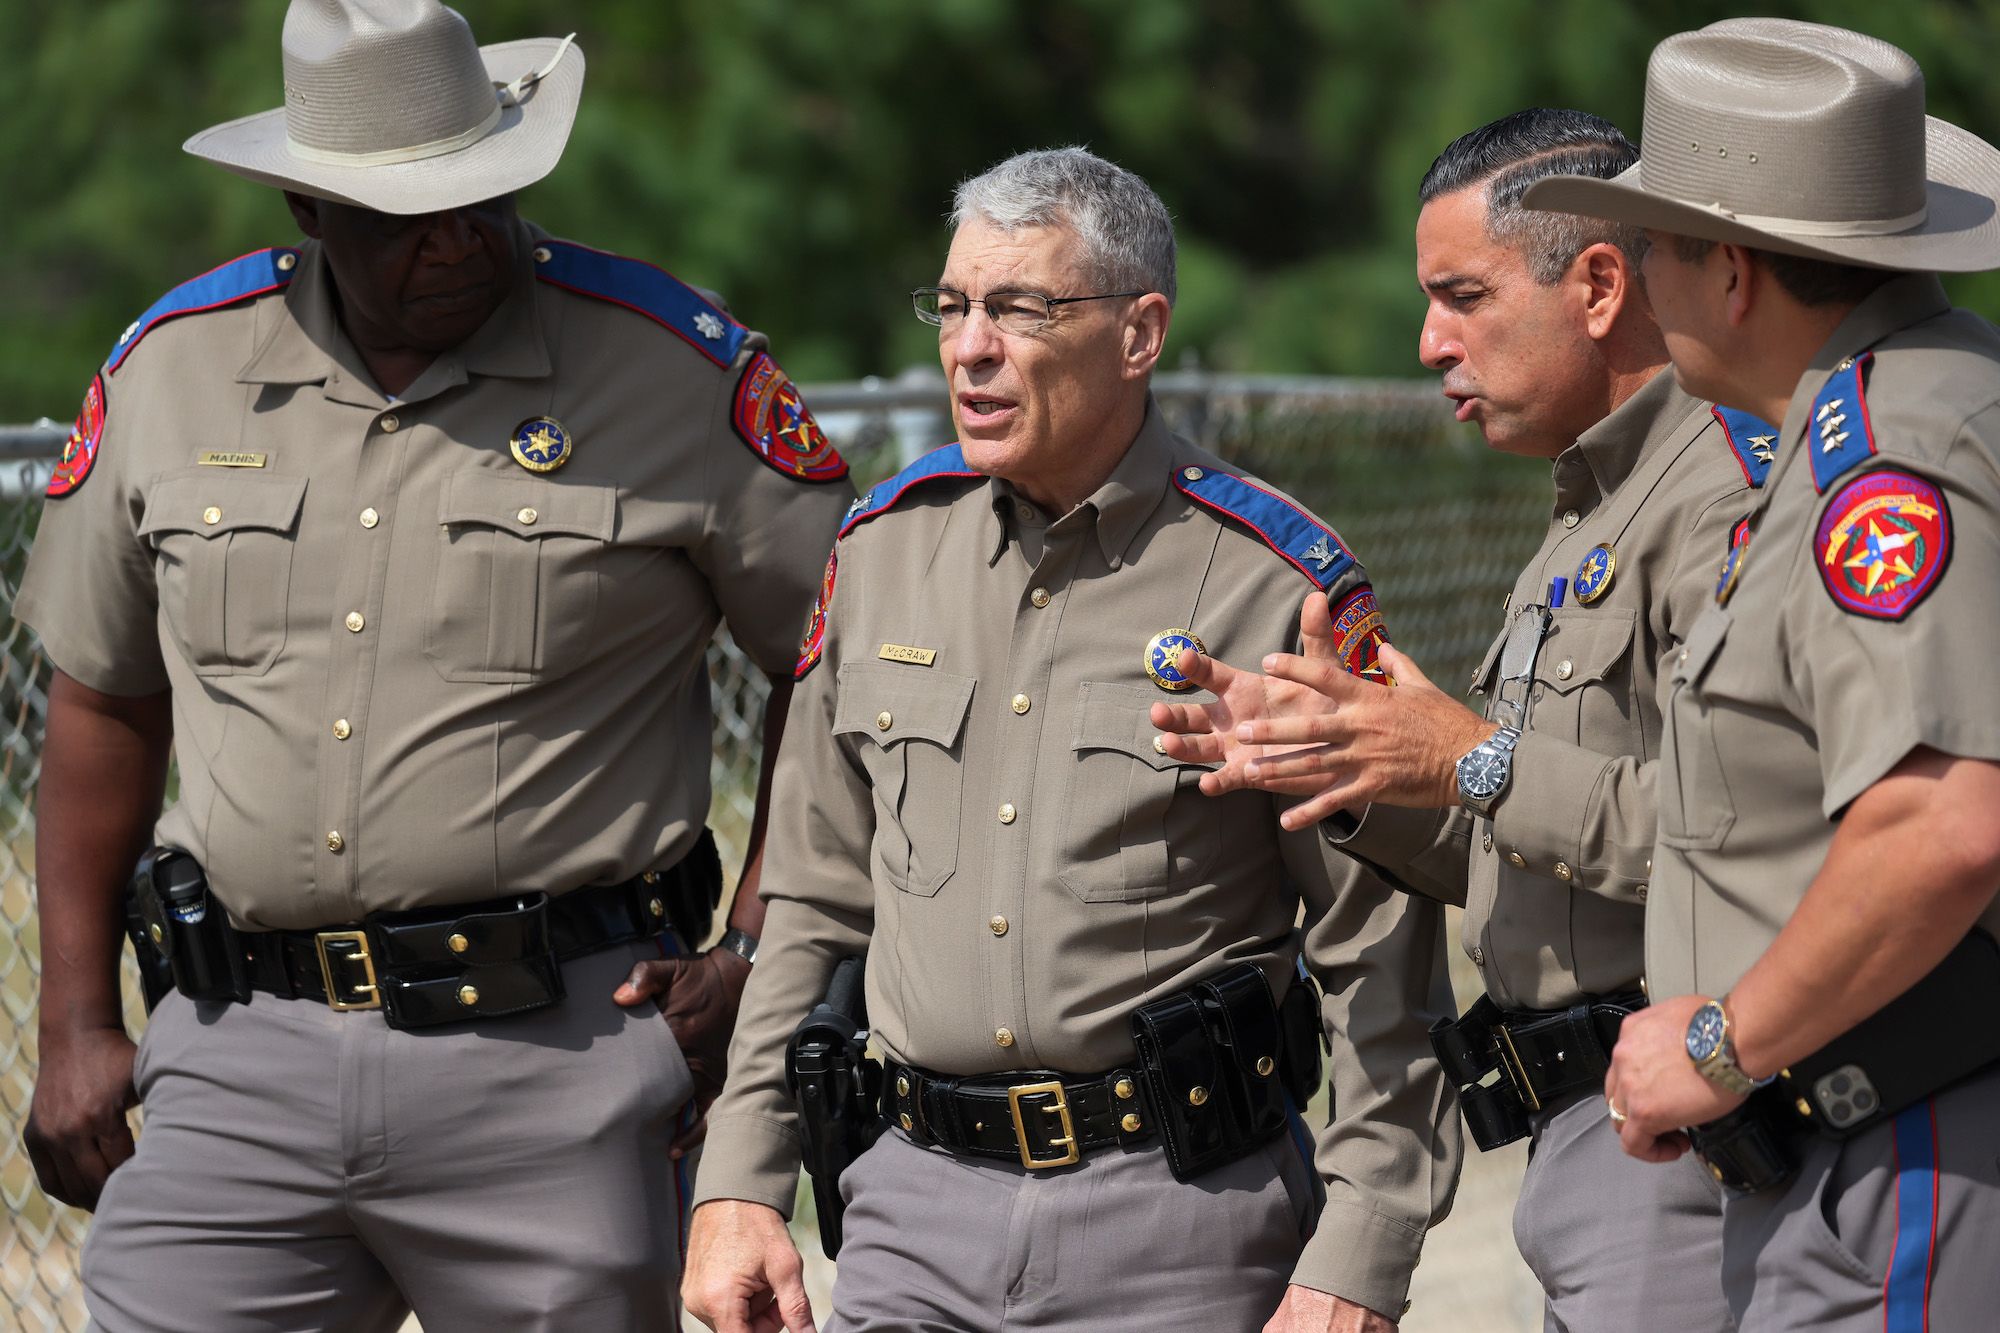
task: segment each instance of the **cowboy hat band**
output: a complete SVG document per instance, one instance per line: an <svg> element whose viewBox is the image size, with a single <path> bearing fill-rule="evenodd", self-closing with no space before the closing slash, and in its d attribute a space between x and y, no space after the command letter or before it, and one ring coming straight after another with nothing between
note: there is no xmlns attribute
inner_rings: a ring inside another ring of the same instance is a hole
<svg viewBox="0 0 2000 1333"><path fill-rule="evenodd" d="M2000 266L2000 153L1967 131L1925 114L1923 73L1905 52L1885 42L1846 30L1787 20L1745 18L1670 37L1655 49L1649 66L1640 163L1612 180L1555 176L1530 187L1523 204L1539 210L1579 213L1674 233L1866 266L1927 271L1973 271Z"/></svg>

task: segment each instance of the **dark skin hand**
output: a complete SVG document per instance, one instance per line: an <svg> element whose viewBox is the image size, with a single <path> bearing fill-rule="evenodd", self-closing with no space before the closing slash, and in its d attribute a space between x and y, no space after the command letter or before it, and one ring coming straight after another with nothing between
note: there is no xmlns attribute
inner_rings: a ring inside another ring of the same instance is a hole
<svg viewBox="0 0 2000 1333"><path fill-rule="evenodd" d="M505 301L515 277L516 208L511 194L435 214L394 215L288 192L284 196L302 233L321 242L338 292L341 325L361 355L378 388L391 397L403 393L439 355L468 340Z"/></svg>
<svg viewBox="0 0 2000 1333"><path fill-rule="evenodd" d="M117 965L123 938L122 892L161 809L172 731L169 693L132 698L101 694L57 670L50 685L47 735L36 802L38 908L41 922L40 1065L23 1142L45 1193L76 1208L93 1209L110 1174L134 1153L134 1143L125 1113L139 1101L131 1078L136 1047L124 1030Z"/></svg>
<svg viewBox="0 0 2000 1333"><path fill-rule="evenodd" d="M638 963L614 993L615 1002L627 1008L654 999L669 1024L693 1075L696 1118L672 1143L669 1156L677 1160L693 1150L705 1136L707 1110L720 1093L727 1071L728 1047L751 965L731 950L711 949L700 954ZM773 678L764 720L759 781L744 869L733 898L728 924L753 936L761 936L766 907L758 892L772 780L793 686L793 680Z"/></svg>

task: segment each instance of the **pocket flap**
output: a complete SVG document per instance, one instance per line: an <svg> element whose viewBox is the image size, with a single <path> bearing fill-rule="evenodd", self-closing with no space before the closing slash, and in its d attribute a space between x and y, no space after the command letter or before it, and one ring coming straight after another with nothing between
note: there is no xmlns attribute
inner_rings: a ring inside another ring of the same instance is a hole
<svg viewBox="0 0 2000 1333"><path fill-rule="evenodd" d="M289 533L296 524L307 483L305 477L249 474L223 475L228 469L202 468L163 476L148 493L144 518L138 531L141 537L167 532L186 532L209 538L246 528Z"/></svg>
<svg viewBox="0 0 2000 1333"><path fill-rule="evenodd" d="M1599 611L1558 612L1543 643L1536 664L1536 679L1558 694L1566 694L1600 681L1612 673L1630 650L1637 616L1631 608L1612 608Z"/></svg>
<svg viewBox="0 0 2000 1333"><path fill-rule="evenodd" d="M1201 767L1205 765L1186 764L1169 756L1156 744L1160 730L1149 722L1150 705L1161 697L1160 692L1146 688L1101 682L1084 682L1080 687L1074 737L1071 748L1075 751L1110 750L1125 754L1161 771L1184 767Z"/></svg>
<svg viewBox="0 0 2000 1333"><path fill-rule="evenodd" d="M499 529L527 540L556 534L610 541L614 532L615 496L611 487L592 484L566 485L523 473L518 475L479 470L459 472L447 478L440 497L439 522L441 526L467 524Z"/></svg>
<svg viewBox="0 0 2000 1333"><path fill-rule="evenodd" d="M1731 624L1731 613L1718 606L1711 606L1698 618L1683 646L1673 659L1672 680L1678 683L1697 683L1713 661L1725 640Z"/></svg>
<svg viewBox="0 0 2000 1333"><path fill-rule="evenodd" d="M948 749L956 743L976 685L974 679L930 670L869 663L846 663L839 669L833 732L865 737L885 749L901 742L920 739Z"/></svg>

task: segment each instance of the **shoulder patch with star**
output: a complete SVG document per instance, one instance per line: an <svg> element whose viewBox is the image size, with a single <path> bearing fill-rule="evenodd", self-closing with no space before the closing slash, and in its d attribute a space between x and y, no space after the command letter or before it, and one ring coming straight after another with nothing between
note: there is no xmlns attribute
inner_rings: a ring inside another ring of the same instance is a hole
<svg viewBox="0 0 2000 1333"><path fill-rule="evenodd" d="M1370 585L1363 583L1353 590L1331 613L1338 658L1349 673L1364 679L1386 684L1387 675L1379 660L1381 646L1389 641L1377 599Z"/></svg>
<svg viewBox="0 0 2000 1333"><path fill-rule="evenodd" d="M82 485L95 463L106 422L106 405L103 374L99 373L93 379L86 392L82 406L48 483L47 497L60 498L73 492Z"/></svg>
<svg viewBox="0 0 2000 1333"><path fill-rule="evenodd" d="M1714 405L1710 410L1722 428L1725 439L1743 472L1747 483L1753 487L1762 487L1774 462L1778 431L1756 415L1737 409Z"/></svg>
<svg viewBox="0 0 2000 1333"><path fill-rule="evenodd" d="M1290 501L1246 479L1201 466L1179 466L1173 473L1174 486L1200 506L1246 527L1324 592L1358 562L1337 534Z"/></svg>
<svg viewBox="0 0 2000 1333"><path fill-rule="evenodd" d="M179 285L161 297L123 331L105 363L104 372L113 375L149 333L163 323L187 315L223 308L287 287L297 267L298 250L287 248L268 248L239 257Z"/></svg>
<svg viewBox="0 0 2000 1333"><path fill-rule="evenodd" d="M1815 562L1826 589L1837 605L1851 614L1892 621L1901 620L1927 596L1945 574L1953 538L1949 507L1939 486L1899 469L1871 470L1845 484L1825 505L1815 536Z"/></svg>
<svg viewBox="0 0 2000 1333"><path fill-rule="evenodd" d="M817 483L838 480L848 475L848 465L821 430L792 380L765 351L753 354L738 383L732 406L732 419L737 433L761 460L786 476Z"/></svg>
<svg viewBox="0 0 2000 1333"><path fill-rule="evenodd" d="M545 240L534 248L536 278L560 288L630 309L669 330L721 369L732 365L750 331L685 283L650 263L565 241Z"/></svg>
<svg viewBox="0 0 2000 1333"><path fill-rule="evenodd" d="M810 614L800 647L800 655L795 667L794 680L801 680L817 665L823 654L827 615L832 601L836 579L838 548L837 544L830 554L823 576L822 585Z"/></svg>

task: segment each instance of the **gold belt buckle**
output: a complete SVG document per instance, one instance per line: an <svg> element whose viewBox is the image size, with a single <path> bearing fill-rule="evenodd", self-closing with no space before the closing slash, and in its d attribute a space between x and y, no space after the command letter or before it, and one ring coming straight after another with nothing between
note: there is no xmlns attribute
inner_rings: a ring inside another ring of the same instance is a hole
<svg viewBox="0 0 2000 1333"><path fill-rule="evenodd" d="M362 930L318 932L314 940L329 1007L337 1011L380 1009L383 1005L368 939ZM350 964L359 961L366 979L362 984L343 986L334 981L334 963ZM329 945L353 945L352 950L340 950L337 954L329 952ZM349 993L366 998L350 1000L341 997Z"/></svg>
<svg viewBox="0 0 2000 1333"><path fill-rule="evenodd" d="M1534 1090L1524 1063L1519 1056L1506 1024L1494 1024L1494 1030L1498 1035L1497 1050L1503 1068L1530 1111L1541 1111L1542 1105Z"/></svg>
<svg viewBox="0 0 2000 1333"><path fill-rule="evenodd" d="M1016 1133L1021 1162L1029 1171L1073 1164L1081 1159L1075 1128L1063 1086L1059 1081L1010 1086L1008 1090L1008 1102ZM1058 1117L1063 1135L1048 1138L1049 1146L1063 1149L1063 1155L1051 1158L1034 1156L1023 1115L1023 1098L1045 1094L1054 1098L1053 1104L1038 1107L1043 1113Z"/></svg>

